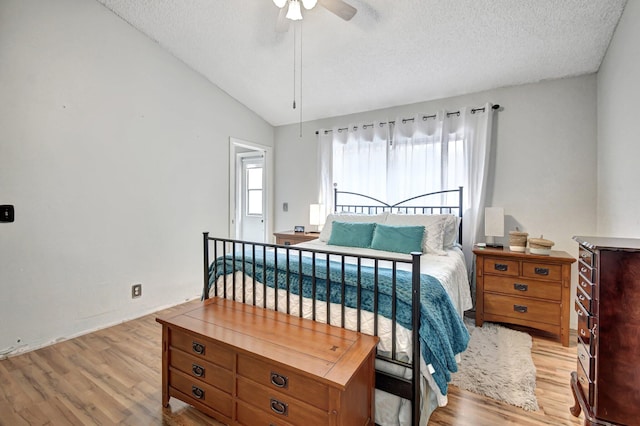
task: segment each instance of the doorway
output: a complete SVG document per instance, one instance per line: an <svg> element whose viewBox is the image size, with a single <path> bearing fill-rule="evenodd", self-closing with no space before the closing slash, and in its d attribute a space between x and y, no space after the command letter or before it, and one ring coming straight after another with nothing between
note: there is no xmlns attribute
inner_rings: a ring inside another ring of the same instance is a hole
<svg viewBox="0 0 640 426"><path fill-rule="evenodd" d="M258 144L230 137L230 157L229 161L230 167L230 223L229 229L231 238L247 241L262 242L268 242L271 231L270 221L272 182L271 172L272 148Z"/></svg>

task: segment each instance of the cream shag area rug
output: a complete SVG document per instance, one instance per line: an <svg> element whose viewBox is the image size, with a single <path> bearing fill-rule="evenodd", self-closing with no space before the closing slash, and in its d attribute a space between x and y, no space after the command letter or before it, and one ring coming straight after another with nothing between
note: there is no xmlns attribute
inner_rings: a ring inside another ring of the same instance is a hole
<svg viewBox="0 0 640 426"><path fill-rule="evenodd" d="M538 411L538 405L535 394L536 384L536 371L531 355L532 339L528 334L510 329L496 324L484 322L483 327L475 327L472 321L465 318L465 323L471 335L467 350L462 355L462 361L459 366L459 371L453 374L450 383L460 388L520 407L529 411Z"/></svg>

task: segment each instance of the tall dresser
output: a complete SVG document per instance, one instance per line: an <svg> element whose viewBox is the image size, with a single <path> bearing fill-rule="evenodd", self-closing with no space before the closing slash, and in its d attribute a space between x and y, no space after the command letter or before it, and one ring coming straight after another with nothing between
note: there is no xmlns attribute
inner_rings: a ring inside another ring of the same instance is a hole
<svg viewBox="0 0 640 426"><path fill-rule="evenodd" d="M631 239L575 236L574 240L579 243L579 274L575 306L578 317L577 368L571 375L571 388L576 401L570 412L577 417L584 412L586 426L601 425L640 425L640 239Z"/></svg>

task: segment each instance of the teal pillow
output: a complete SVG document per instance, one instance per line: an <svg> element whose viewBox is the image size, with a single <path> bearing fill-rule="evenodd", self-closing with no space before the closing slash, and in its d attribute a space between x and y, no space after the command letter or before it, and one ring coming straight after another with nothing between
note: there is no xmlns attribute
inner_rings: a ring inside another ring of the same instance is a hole
<svg viewBox="0 0 640 426"><path fill-rule="evenodd" d="M330 237L327 243L329 245L334 245L363 248L368 248L370 247L376 223L364 223L340 222L334 221L332 225L332 229Z"/></svg>
<svg viewBox="0 0 640 426"><path fill-rule="evenodd" d="M410 254L412 252L422 252L422 243L425 231L425 226L401 226L377 225L372 239L371 248L378 250Z"/></svg>

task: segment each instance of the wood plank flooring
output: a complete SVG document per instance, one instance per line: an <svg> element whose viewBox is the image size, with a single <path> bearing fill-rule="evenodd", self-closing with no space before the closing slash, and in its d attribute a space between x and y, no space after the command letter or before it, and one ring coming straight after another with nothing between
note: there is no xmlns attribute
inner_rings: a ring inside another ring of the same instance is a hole
<svg viewBox="0 0 640 426"><path fill-rule="evenodd" d="M169 408L161 408L161 326L156 322L153 314L106 329L24 354L0 361L0 426L35 425L114 425L220 425L216 421L172 397ZM572 345L567 349L557 342L534 336L532 354L537 370L537 395L540 408L539 412L530 412L450 386L449 405L438 409L432 416L429 425L483 426L508 425L582 425L582 419L571 416L569 409L573 404L569 383L569 375L576 365L575 335L571 339ZM161 312L169 313L180 308L179 306Z"/></svg>

